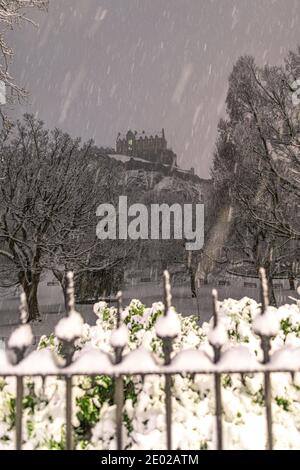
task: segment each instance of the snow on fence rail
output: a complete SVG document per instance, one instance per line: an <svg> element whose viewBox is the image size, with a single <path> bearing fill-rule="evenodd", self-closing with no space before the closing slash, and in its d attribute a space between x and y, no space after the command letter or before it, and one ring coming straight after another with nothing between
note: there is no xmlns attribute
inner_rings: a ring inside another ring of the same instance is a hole
<svg viewBox="0 0 300 470"><path fill-rule="evenodd" d="M300 370L300 348L284 347L270 356L270 339L277 334L279 326L269 308L268 290L265 272L261 268L260 273L261 299L261 313L255 320L253 326L254 332L260 336L263 355L262 363L256 360L245 346L235 346L222 353L222 349L228 340L225 328L218 318L217 290L212 290L213 326L209 334L209 340L214 352L212 359L205 352L194 349L183 350L172 357L172 343L180 331L180 324L176 314L171 308L171 290L169 273L164 271L164 315L156 322L156 333L163 343L164 364L159 364L151 353L142 347L123 355L123 351L128 342L128 332L126 327L121 324L122 302L121 291L113 300L117 305L117 329L112 332L111 342L114 352L113 356L95 348L82 351L75 356L75 341L79 338L83 321L82 316L75 310L73 273L68 273L68 299L66 316L57 323L55 332L62 345L63 357L58 357L51 349L35 350L26 356L26 352L32 342L32 333L30 325L26 323L27 317L27 307L25 294L21 294L20 317L21 325L11 334L6 351L0 351L0 377L16 377L16 404L15 445L16 449L22 449L22 419L23 381L25 376L59 376L65 378L66 388L65 394L66 410L66 449L73 449L72 412L72 377L77 376L88 376L107 375L113 377L115 382L116 432L118 449L123 449L122 428L122 416L124 401L123 378L129 376L163 375L165 379L165 407L167 442L167 448L172 450L172 376L176 374L212 374L214 378L216 427L217 433L217 449L223 449L222 401L221 382L222 374L264 373L264 391L267 433L267 449L273 449L271 390L271 373L286 372L293 374Z"/></svg>

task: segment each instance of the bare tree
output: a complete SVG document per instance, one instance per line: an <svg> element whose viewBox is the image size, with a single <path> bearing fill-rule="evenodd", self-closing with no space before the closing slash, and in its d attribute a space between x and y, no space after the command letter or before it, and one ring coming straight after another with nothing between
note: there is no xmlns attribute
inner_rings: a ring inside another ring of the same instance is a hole
<svg viewBox="0 0 300 470"><path fill-rule="evenodd" d="M185 266L186 271L189 277L192 297L196 297L196 274L197 268L201 254L201 250L195 251L187 251L185 247L187 240L184 239L184 233L181 239L176 239L174 235L175 231L171 231L169 240L151 240L151 242L143 241L142 246L142 251L143 257L147 260L149 264L154 264L160 267L161 273L166 269L175 270L179 267ZM184 204L200 204L200 188L196 185L173 176L172 181L172 191L156 189L147 192L144 196L143 201L146 205L155 204L167 204L170 208L173 205L180 205L183 212ZM162 216L160 219L160 234L162 231Z"/></svg>
<svg viewBox="0 0 300 470"><path fill-rule="evenodd" d="M253 265L256 273L260 265L265 267L271 293L272 291L272 278L276 275L294 276L293 259L297 255L299 236L300 179L299 164L299 123L296 118L292 103L288 66L259 68L251 57L242 57L236 64L230 77L227 101L228 121L220 121L219 134L214 162L213 175L216 193L221 201L219 210L228 212L226 231L230 236L230 262L240 264L236 257L242 257L244 266Z"/></svg>
<svg viewBox="0 0 300 470"><path fill-rule="evenodd" d="M35 8L42 10L46 10L49 0L0 0L0 81L2 81L10 92L8 95L8 100L12 101L14 97L19 100L27 96L26 90L14 80L9 71L9 67L12 61L14 53L13 49L7 41L7 33L24 23L29 23L36 26L36 24L27 14L28 10ZM4 123L8 122L0 106L0 112L3 119Z"/></svg>
<svg viewBox="0 0 300 470"><path fill-rule="evenodd" d="M91 216L92 204L94 199L97 174L89 163L89 155L91 143L80 145L80 139L74 139L57 129L51 132L47 131L41 122L26 114L23 122L18 122L10 132L10 138L3 141L1 148L1 163L3 177L0 182L0 255L6 259L15 283L21 284L27 296L29 309L30 320L36 319L39 315L37 296L37 290L41 274L44 269L50 269L64 257L69 257L65 241L78 236L78 231L83 231ZM86 256L83 249L76 254L77 258Z"/></svg>
<svg viewBox="0 0 300 470"><path fill-rule="evenodd" d="M259 186L255 188L256 192L256 206L254 211L248 206L249 213L258 222L269 228L279 236L300 240L300 227L297 215L300 193L300 128L297 111L292 101L292 91L290 85L290 71L285 67L273 67L267 66L261 69L255 65L253 58L241 58L237 64L230 79L230 86L227 100L228 110L232 125L232 135L237 151L241 156L246 155L248 160L252 160L252 170L260 180ZM240 163L243 170L245 159L241 158L236 163L236 172L240 172ZM249 190L250 186L245 183L240 198ZM300 73L300 56L298 50L298 65L297 69ZM250 199L245 197L244 201L246 206Z"/></svg>

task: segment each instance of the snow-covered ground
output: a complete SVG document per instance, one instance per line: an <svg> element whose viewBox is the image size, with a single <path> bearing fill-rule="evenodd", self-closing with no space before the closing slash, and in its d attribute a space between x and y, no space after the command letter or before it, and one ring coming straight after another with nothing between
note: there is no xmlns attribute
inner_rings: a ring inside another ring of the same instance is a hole
<svg viewBox="0 0 300 470"><path fill-rule="evenodd" d="M51 275L44 279L39 288L39 296L40 308L42 316L42 322L33 325L34 336L36 337L35 342L43 334L50 334L54 329L55 324L65 314L64 301L60 287L55 282ZM200 315L201 322L209 320L212 313L211 293L212 287L211 285L200 287L198 301L192 298L189 285L176 285L172 287L173 303L177 311L182 313L185 316L193 314ZM13 329L19 322L19 298L18 293L12 292L9 294L2 291L0 297L0 338L7 338ZM161 282L143 282L135 285L127 285L123 292L124 304L129 303L132 298L139 298L145 305L150 306L156 301L163 298L163 290ZM244 287L239 283L233 283L229 286L218 286L219 299L225 299L229 297L238 299L244 296L259 300L259 288ZM292 302L288 296L295 296L295 292L287 290L277 289L276 293L279 305ZM90 305L79 305L78 308L87 323L94 324L95 319L91 311Z"/></svg>

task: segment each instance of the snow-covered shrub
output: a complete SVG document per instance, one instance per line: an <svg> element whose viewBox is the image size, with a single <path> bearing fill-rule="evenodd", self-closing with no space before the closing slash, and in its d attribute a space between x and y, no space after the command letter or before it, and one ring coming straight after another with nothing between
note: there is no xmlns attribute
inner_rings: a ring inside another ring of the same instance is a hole
<svg viewBox="0 0 300 470"><path fill-rule="evenodd" d="M172 393L173 397L173 447L179 449L211 449L216 447L215 407L213 377L208 375L186 375L173 375ZM266 425L263 392L263 374L246 374L242 377L238 374L222 375L223 420L225 447L237 449L263 449L266 443ZM113 402L114 388L113 380L109 376L73 377L73 423L76 449L116 449L115 406ZM124 433L124 446L129 449L163 449L166 445L164 397L164 378L156 376L148 376L143 380L138 376L124 377L125 401L123 417ZM24 409L24 449L63 449L65 444L65 384L63 379L48 377L44 382L39 378L25 378ZM300 448L300 374L274 373L272 378L274 448L287 449ZM239 301L228 299L220 304L220 322L225 328L228 339L223 348L224 352L232 347L240 344L248 348L253 357L262 360L259 337L253 333L253 325L259 312L259 305L248 297ZM123 351L123 355L141 346L152 351L159 362L163 359L162 342L156 335L155 325L163 313L163 305L160 301L147 308L138 300L133 300L122 314L122 320L128 331L128 343ZM75 357L85 348L95 347L112 354L111 336L116 327L116 309L108 307L104 302L94 304L94 312L98 317L95 326L83 324L81 337L77 339ZM276 309L270 307L269 314L274 316L274 326L277 321L279 331L271 341L271 354L285 345L300 346L300 313L297 305L286 305ZM204 323L200 328L194 316L186 317L179 315L181 331L173 343L173 356L181 350L190 348L202 350L212 357L212 350L208 339L211 323ZM9 449L14 447L15 402L15 379L1 379L0 384L0 448ZM60 355L61 349L59 340L53 335L42 337L38 347L51 349Z"/></svg>

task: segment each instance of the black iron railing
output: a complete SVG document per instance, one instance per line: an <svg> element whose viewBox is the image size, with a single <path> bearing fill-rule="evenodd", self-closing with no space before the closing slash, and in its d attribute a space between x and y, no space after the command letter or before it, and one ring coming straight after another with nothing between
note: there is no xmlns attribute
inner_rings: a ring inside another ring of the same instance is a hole
<svg viewBox="0 0 300 470"><path fill-rule="evenodd" d="M167 442L167 448L172 450L172 377L176 374L209 374L214 376L216 429L217 435L217 449L223 449L222 395L221 380L223 374L263 373L264 377L264 396L267 436L266 449L273 449L271 382L271 374L281 372L289 372L293 374L300 370L300 351L288 351L284 348L276 352L276 362L270 354L270 340L273 335L272 328L268 328L268 308L269 304L267 283L264 270L260 269L261 300L261 321L257 323L255 333L260 336L263 355L263 361L259 362L250 355L244 355L242 360L233 360L240 355L239 345L221 353L225 342L218 314L217 290L212 291L213 326L210 332L209 340L214 352L213 359L200 350L193 350L194 363L187 359L191 351L182 351L174 355L172 351L172 343L177 334L170 318L171 306L171 286L168 272L164 272L164 317L160 317L160 326L157 330L157 334L163 341L164 364L157 363L151 353L143 351L143 359L147 353L147 360L140 364L129 360L133 352L123 355L126 342L122 340L112 342L114 358L99 350L84 352L84 358L73 359L75 349L74 343L78 338L77 333L66 335L62 332L60 338L63 349L64 362L56 361L50 350L36 350L25 356L26 350L30 345L30 340L19 343L11 335L8 345L6 355L0 359L0 377L16 377L16 402L15 445L16 449L22 449L22 403L24 391L24 378L28 376L56 376L63 377L65 381L66 423L66 449L73 449L72 404L72 382L74 376L90 376L109 375L115 380L116 429L117 449L123 449L122 429L124 398L124 377L131 376L163 375L165 379L165 411ZM66 319L72 323L72 316L75 309L73 275L68 273L68 298ZM114 299L108 300L117 304L117 330L121 327L122 295L120 291ZM21 323L27 318L26 309L26 298L22 293L20 311ZM91 355L91 365L86 369L90 353ZM287 354L293 354L293 360L289 362ZM17 328L31 328L24 323Z"/></svg>

